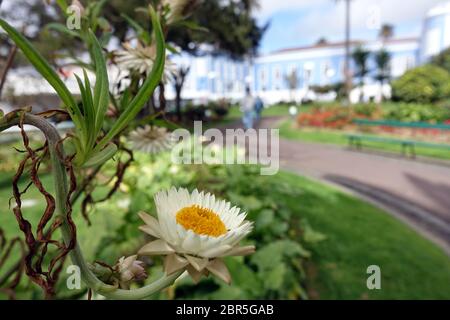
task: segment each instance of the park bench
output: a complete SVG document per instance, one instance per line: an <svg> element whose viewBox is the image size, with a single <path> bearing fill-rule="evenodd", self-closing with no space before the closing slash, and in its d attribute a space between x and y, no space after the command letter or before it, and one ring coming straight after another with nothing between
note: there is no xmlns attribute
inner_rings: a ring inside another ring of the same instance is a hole
<svg viewBox="0 0 450 320"><path fill-rule="evenodd" d="M367 141L389 143L401 145L402 154L406 156L408 150L411 157L415 158L416 154L415 150L415 146L439 149L446 149L450 151L450 145L448 144L433 143L429 142L398 138L393 137L369 135L365 134L352 133L346 135L349 141L349 146L361 150L363 141ZM433 124L422 122L406 122L387 120L378 120L354 119L353 123L360 126L375 126L395 128L427 129L444 130L450 130L450 125L444 124Z"/></svg>

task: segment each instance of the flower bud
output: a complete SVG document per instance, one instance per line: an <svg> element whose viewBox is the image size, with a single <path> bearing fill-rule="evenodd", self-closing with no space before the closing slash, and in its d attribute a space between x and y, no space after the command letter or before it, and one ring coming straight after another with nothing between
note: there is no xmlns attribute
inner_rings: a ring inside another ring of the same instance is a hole
<svg viewBox="0 0 450 320"><path fill-rule="evenodd" d="M126 258L124 257L120 258L116 266L118 271L120 274L120 282L124 284L128 284L130 282L134 280L143 280L147 278L146 272L144 268L144 263L137 259L137 254Z"/></svg>

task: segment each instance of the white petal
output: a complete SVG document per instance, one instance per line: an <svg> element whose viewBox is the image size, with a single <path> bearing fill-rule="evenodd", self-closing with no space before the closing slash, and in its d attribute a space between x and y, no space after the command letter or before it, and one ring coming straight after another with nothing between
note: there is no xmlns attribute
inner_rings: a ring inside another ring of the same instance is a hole
<svg viewBox="0 0 450 320"><path fill-rule="evenodd" d="M232 283L231 282L231 276L226 266L222 260L220 259L215 259L208 264L207 269L208 270L228 284Z"/></svg>
<svg viewBox="0 0 450 320"><path fill-rule="evenodd" d="M251 245L253 246L249 246L239 247L237 246L226 252L220 257L229 256L243 256L251 254L255 252L255 246Z"/></svg>
<svg viewBox="0 0 450 320"><path fill-rule="evenodd" d="M188 255L185 255L186 258L189 262L196 270L200 272L201 271L206 267L209 261L207 258L199 258Z"/></svg>
<svg viewBox="0 0 450 320"><path fill-rule="evenodd" d="M185 236L183 241L181 244L181 246L184 252L193 253L193 254L197 254L201 248L201 241L200 237L191 230L186 231L188 232L185 231ZM184 230L183 226L180 228Z"/></svg>
<svg viewBox="0 0 450 320"><path fill-rule="evenodd" d="M198 283L200 280L203 274L203 272L200 272L195 269L195 268L190 265L188 265L187 268L186 268L189 274L192 278L194 282L194 283Z"/></svg>
<svg viewBox="0 0 450 320"><path fill-rule="evenodd" d="M164 263L164 269L167 275L169 275L185 267L189 264L188 260L175 254L171 254L171 255L166 256Z"/></svg>
<svg viewBox="0 0 450 320"><path fill-rule="evenodd" d="M174 249L167 244L168 243L163 240L159 239L151 242L147 244L139 250L138 254L141 255L160 255L169 254L174 252Z"/></svg>
<svg viewBox="0 0 450 320"><path fill-rule="evenodd" d="M141 225L143 226L139 226L139 229L144 232L156 238L161 238L161 235L158 233L154 232L154 231L150 226L146 225Z"/></svg>
<svg viewBox="0 0 450 320"><path fill-rule="evenodd" d="M203 251L202 250L199 254L200 256L210 258L217 257L223 254L232 248L232 246L228 245L220 245L222 246L214 247L213 248Z"/></svg>

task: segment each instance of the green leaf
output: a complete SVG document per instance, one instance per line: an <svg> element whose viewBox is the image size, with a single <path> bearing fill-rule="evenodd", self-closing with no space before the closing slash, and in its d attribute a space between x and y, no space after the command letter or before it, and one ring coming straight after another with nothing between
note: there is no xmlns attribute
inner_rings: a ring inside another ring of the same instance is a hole
<svg viewBox="0 0 450 320"><path fill-rule="evenodd" d="M84 168L94 167L104 163L114 156L118 149L116 145L112 143L106 146L103 150L97 153L96 153L87 160L83 165Z"/></svg>
<svg viewBox="0 0 450 320"><path fill-rule="evenodd" d="M173 46L169 44L166 44L167 49L173 54L179 54L179 50Z"/></svg>
<svg viewBox="0 0 450 320"><path fill-rule="evenodd" d="M259 213L255 222L255 230L261 231L261 230L271 226L274 222L274 220L275 214L273 210L269 209L264 209Z"/></svg>
<svg viewBox="0 0 450 320"><path fill-rule="evenodd" d="M105 60L103 56L102 50L100 45L94 34L89 30L89 37L92 47L92 54L93 54L96 72L96 81L94 89L94 96L95 120L95 136L99 133L103 125L103 123L108 106L109 102L109 84L108 77Z"/></svg>
<svg viewBox="0 0 450 320"><path fill-rule="evenodd" d="M70 37L81 38L80 36L81 35L76 32L67 28L64 24L58 23L48 23L45 27L45 28L59 32L70 36Z"/></svg>
<svg viewBox="0 0 450 320"><path fill-rule="evenodd" d="M149 7L152 20L153 29L155 34L156 44L156 56L151 73L144 82L139 91L129 105L120 116L114 124L110 131L105 136L97 145L97 150L102 148L127 126L130 121L133 120L145 104L150 98L161 79L163 73L165 61L165 43L163 34L159 20L153 8Z"/></svg>
<svg viewBox="0 0 450 320"><path fill-rule="evenodd" d="M283 284L287 269L285 264L278 264L271 269L263 273L264 285L265 288L269 290L273 290L278 291L280 290Z"/></svg>
<svg viewBox="0 0 450 320"><path fill-rule="evenodd" d="M175 25L179 27L183 27L196 31L205 32L209 32L209 29L208 29L197 24L196 22L187 20L180 20L180 21L175 24Z"/></svg>
<svg viewBox="0 0 450 320"><path fill-rule="evenodd" d="M136 32L138 34L138 38L148 45L151 43L151 35L137 22L126 14L121 14L121 15Z"/></svg>
<svg viewBox="0 0 450 320"><path fill-rule="evenodd" d="M328 238L324 234L314 230L305 220L302 224L302 226L304 231L303 238L305 242L310 243L317 243L325 240Z"/></svg>
<svg viewBox="0 0 450 320"><path fill-rule="evenodd" d="M91 88L88 76L85 70L83 68L84 80L84 85L82 80L75 74L80 90L85 118L85 123L87 130L90 134L87 136L87 140L84 143L84 148L89 152L93 146L93 144L97 138L95 133L95 107L93 102Z"/></svg>
<svg viewBox="0 0 450 320"><path fill-rule="evenodd" d="M68 13L66 12L68 7L67 1L65 0L56 0L57 5L58 5L65 15Z"/></svg>
<svg viewBox="0 0 450 320"><path fill-rule="evenodd" d="M69 113L77 128L82 130L82 134L86 133L85 127L82 120L83 116L74 99L70 92L63 82L42 56L24 36L2 19L0 19L0 25L8 34L14 42L22 51L28 60L56 91L58 95L66 106Z"/></svg>

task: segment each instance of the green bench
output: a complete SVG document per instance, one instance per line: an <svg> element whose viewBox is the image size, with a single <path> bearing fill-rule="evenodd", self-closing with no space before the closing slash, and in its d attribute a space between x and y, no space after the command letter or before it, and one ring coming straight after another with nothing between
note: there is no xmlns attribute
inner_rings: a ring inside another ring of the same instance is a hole
<svg viewBox="0 0 450 320"><path fill-rule="evenodd" d="M411 140L392 137L358 134L347 134L350 148L354 147L360 151L362 148L362 141L367 141L389 143L402 145L402 154L406 156L408 150L411 157L415 158L416 154L415 150L415 146L439 149L446 149L450 151L450 145ZM427 129L450 130L450 125L444 124L431 124L423 122L406 122L386 120L378 120L356 119L352 122L360 126L378 126L398 128Z"/></svg>

